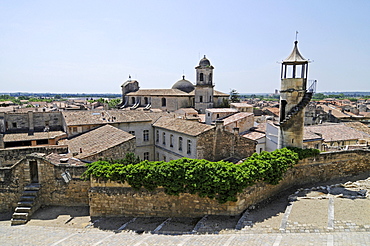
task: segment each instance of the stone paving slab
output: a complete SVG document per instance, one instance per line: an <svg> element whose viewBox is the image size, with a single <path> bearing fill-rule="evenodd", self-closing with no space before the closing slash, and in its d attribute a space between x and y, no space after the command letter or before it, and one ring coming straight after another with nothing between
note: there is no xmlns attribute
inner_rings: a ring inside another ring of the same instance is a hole
<svg viewBox="0 0 370 246"><path fill-rule="evenodd" d="M370 228L370 201L367 199L353 199L335 198L334 203L335 225L336 227L343 226L343 228L348 228L352 229L361 226Z"/></svg>
<svg viewBox="0 0 370 246"><path fill-rule="evenodd" d="M323 228L327 227L328 221L328 199L322 200L316 200L303 199L295 201L291 212L288 218L287 230L297 230L294 232L301 232L301 230L314 230L319 228Z"/></svg>

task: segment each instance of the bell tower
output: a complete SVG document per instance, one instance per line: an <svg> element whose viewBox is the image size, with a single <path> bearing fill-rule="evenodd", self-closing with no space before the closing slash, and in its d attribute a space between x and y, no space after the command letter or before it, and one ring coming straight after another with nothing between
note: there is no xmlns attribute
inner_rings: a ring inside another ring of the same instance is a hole
<svg viewBox="0 0 370 246"><path fill-rule="evenodd" d="M204 56L200 61L198 66L195 67L196 71L196 76L195 97L194 106L196 110L197 110L201 113L205 113L205 109L209 108L213 108L213 95L214 91L213 86L214 88L213 79L213 71L214 67L211 65L209 60Z"/></svg>
<svg viewBox="0 0 370 246"><path fill-rule="evenodd" d="M293 50L289 56L284 60L282 61L281 74L280 106L280 111L278 144L278 148L291 147L297 147L302 148L303 144L304 120L304 109L310 101L313 94L313 90L307 90L307 84L308 66L309 60L303 58L298 49L298 41L295 41Z"/></svg>

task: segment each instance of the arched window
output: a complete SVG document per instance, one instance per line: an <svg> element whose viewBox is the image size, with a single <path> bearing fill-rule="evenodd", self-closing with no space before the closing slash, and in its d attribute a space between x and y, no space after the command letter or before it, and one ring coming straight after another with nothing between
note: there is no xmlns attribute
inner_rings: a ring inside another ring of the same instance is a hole
<svg viewBox="0 0 370 246"><path fill-rule="evenodd" d="M159 132L160 131L156 130L156 142L159 142Z"/></svg>
<svg viewBox="0 0 370 246"><path fill-rule="evenodd" d="M209 78L209 83L212 83L212 73L210 73Z"/></svg>
<svg viewBox="0 0 370 246"><path fill-rule="evenodd" d="M189 154L190 156L191 152L191 143L192 145L191 140L187 140L187 154Z"/></svg>
<svg viewBox="0 0 370 246"><path fill-rule="evenodd" d="M199 102L203 102L203 96L200 96L199 98Z"/></svg>
<svg viewBox="0 0 370 246"><path fill-rule="evenodd" d="M179 137L178 146L179 146L178 149L180 151L182 151L182 141L183 141L182 137Z"/></svg>
<svg viewBox="0 0 370 246"><path fill-rule="evenodd" d="M162 142L164 146L166 144L165 133L166 132L163 132L162 137Z"/></svg>
<svg viewBox="0 0 370 246"><path fill-rule="evenodd" d="M162 98L162 107L165 107L166 105L166 98Z"/></svg>
<svg viewBox="0 0 370 246"><path fill-rule="evenodd" d="M171 133L170 138L170 147L173 147L173 139L174 137Z"/></svg>
<svg viewBox="0 0 370 246"><path fill-rule="evenodd" d="M204 74L202 73L201 72L199 76L201 77L199 78L201 82L202 81L204 80Z"/></svg>

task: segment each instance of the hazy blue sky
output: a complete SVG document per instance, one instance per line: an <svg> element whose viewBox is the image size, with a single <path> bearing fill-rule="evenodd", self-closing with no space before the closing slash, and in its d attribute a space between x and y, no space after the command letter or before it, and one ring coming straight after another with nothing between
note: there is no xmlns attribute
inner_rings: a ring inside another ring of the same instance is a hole
<svg viewBox="0 0 370 246"><path fill-rule="evenodd" d="M241 0L237 1L179 0L132 1L107 0L19 1L0 0L0 92L79 92L96 93L101 92L120 93L120 85L127 80L129 74L140 82L141 88L170 88L184 73L191 82L195 81L195 67L203 55L207 55L214 67L214 79L216 89L227 93L232 89L245 93L272 92L280 87L280 66L277 62L286 58L292 50L296 30L298 30L299 49L304 57L313 61L309 69L309 79L318 79L318 91L370 91L369 73L370 69L370 0L343 1L337 0L286 1L282 0L260 1Z"/></svg>

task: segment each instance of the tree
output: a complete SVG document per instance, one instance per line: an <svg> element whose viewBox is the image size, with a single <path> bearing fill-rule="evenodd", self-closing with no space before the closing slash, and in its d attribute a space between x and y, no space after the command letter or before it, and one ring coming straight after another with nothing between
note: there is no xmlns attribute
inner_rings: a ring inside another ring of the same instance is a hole
<svg viewBox="0 0 370 246"><path fill-rule="evenodd" d="M115 108L121 101L121 99L112 99L108 102L109 108Z"/></svg>
<svg viewBox="0 0 370 246"><path fill-rule="evenodd" d="M232 89L230 92L230 100L232 103L239 102L240 102L240 98L239 94L236 89Z"/></svg>

